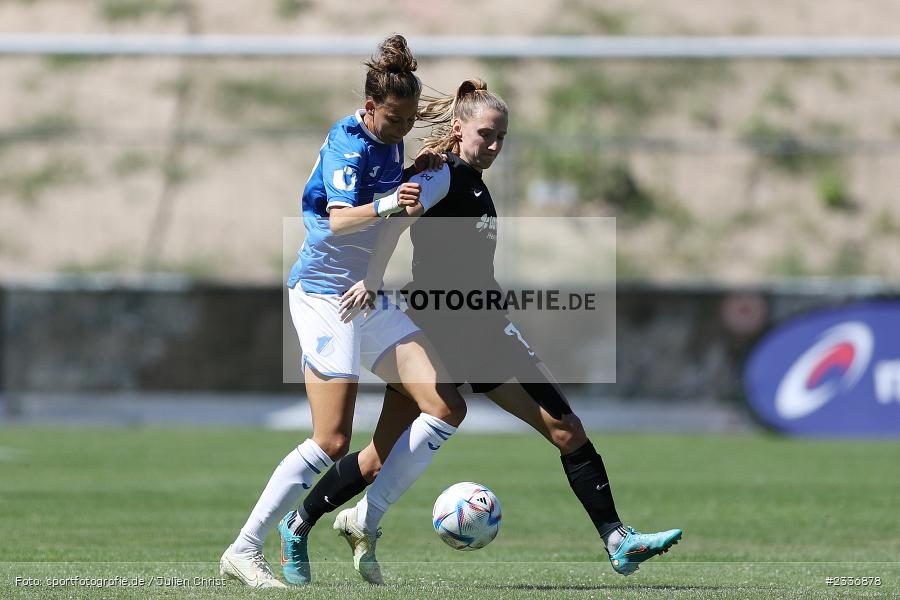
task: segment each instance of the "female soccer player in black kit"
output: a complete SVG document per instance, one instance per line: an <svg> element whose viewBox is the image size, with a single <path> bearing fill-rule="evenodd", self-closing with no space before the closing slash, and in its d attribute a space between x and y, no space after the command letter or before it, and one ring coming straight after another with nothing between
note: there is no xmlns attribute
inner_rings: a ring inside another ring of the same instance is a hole
<svg viewBox="0 0 900 600"><path fill-rule="evenodd" d="M413 280L405 289L410 298L417 290L498 290L493 264L496 241L496 210L481 175L499 155L507 131L508 107L481 79L464 80L454 96L432 100L420 113L419 118L437 125L425 140L425 148L445 153L448 161L442 171L422 173L410 177L422 186L420 217L394 218L395 234L380 249L381 255L370 263L369 276L343 295L343 305L349 312L361 309L373 297L369 291L378 289L384 269L401 231L412 224L410 235L414 247ZM406 312L426 334L458 386L468 381L475 393L483 393L496 404L532 426L560 451L563 470L572 488L602 538L614 571L626 576L634 572L640 563L669 549L683 535L679 529L645 535L624 527L617 513L604 464L552 376L501 310L460 311L412 310ZM306 538L318 518L360 493L374 478L374 483L356 507L340 512L334 526L350 543L357 564L361 553L370 564L375 563L374 544L382 514L413 482L391 469L390 450L420 411L401 387L386 387L384 405L372 442L362 451L348 455L336 462L305 498L299 510L286 516L288 536L283 535L285 568L295 568L306 559ZM343 525L347 522L360 523L369 535L369 545L360 552L354 534ZM500 382L486 383L499 372L505 373Z"/></svg>

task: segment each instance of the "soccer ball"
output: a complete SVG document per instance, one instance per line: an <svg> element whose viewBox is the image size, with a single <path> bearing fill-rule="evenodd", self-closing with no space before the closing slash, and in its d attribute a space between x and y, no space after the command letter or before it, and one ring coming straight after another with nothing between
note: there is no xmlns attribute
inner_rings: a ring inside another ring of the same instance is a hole
<svg viewBox="0 0 900 600"><path fill-rule="evenodd" d="M445 543L457 550L474 550L482 548L492 541L497 535L501 519L500 502L491 490L480 484L469 482L462 482L453 485L442 492L436 500L432 513L434 529Z"/></svg>

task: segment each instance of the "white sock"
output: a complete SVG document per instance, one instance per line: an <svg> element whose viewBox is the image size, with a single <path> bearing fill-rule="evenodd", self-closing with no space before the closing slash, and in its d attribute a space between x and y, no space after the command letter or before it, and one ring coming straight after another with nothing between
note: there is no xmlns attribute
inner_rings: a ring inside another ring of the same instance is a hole
<svg viewBox="0 0 900 600"><path fill-rule="evenodd" d="M608 552L612 554L616 552L619 546L626 536L627 532L620 522L618 526L603 536L603 540Z"/></svg>
<svg viewBox="0 0 900 600"><path fill-rule="evenodd" d="M266 537L271 528L290 510L296 506L304 490L309 489L317 476L332 465L332 461L324 451L311 439L307 439L287 455L276 468L249 517L234 543L233 548L236 552L243 553L261 551Z"/></svg>
<svg viewBox="0 0 900 600"><path fill-rule="evenodd" d="M432 461L434 453L458 429L435 417L422 412L398 439L379 473L365 495L357 505L357 518L367 533L375 533L382 518L387 510L419 477Z"/></svg>

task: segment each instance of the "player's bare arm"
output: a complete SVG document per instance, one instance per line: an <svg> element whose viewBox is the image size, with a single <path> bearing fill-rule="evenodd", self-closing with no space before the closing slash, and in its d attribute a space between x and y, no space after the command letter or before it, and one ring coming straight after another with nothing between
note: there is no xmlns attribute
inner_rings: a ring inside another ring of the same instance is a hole
<svg viewBox="0 0 900 600"><path fill-rule="evenodd" d="M343 235L364 229L389 214L403 210L409 207L414 207L418 201L420 193L420 186L416 183L403 183L391 194L386 198L374 203L353 207L334 206L329 213L329 227L334 235ZM380 204L383 202L390 203L390 207Z"/></svg>

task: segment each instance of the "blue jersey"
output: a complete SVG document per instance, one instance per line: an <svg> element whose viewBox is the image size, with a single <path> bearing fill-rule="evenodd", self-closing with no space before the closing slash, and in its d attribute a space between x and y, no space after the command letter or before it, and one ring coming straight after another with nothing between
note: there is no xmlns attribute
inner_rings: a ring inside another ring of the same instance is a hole
<svg viewBox="0 0 900 600"><path fill-rule="evenodd" d="M375 196L391 192L402 183L403 169L403 144L388 145L382 142L367 129L362 120L363 110L338 121L329 132L303 193L302 208L306 237L286 284L292 289L299 282L306 293L341 294L365 276L377 235L377 224L353 233L337 236L330 231L328 212L335 206L353 207L372 203Z"/></svg>

